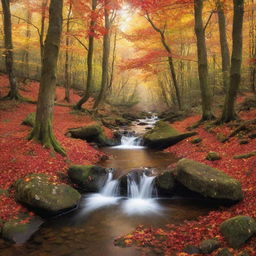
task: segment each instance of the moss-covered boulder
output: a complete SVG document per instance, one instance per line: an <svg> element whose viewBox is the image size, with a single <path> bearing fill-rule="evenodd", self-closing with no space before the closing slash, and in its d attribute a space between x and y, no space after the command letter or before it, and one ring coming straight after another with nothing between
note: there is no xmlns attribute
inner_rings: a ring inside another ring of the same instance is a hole
<svg viewBox="0 0 256 256"><path fill-rule="evenodd" d="M248 216L237 216L223 222L220 227L220 230L222 234L231 247L235 248L239 248L241 246L256 233L256 221L252 218Z"/></svg>
<svg viewBox="0 0 256 256"><path fill-rule="evenodd" d="M149 131L145 134L143 138L144 140L144 144L150 148L163 149L173 145L189 137L193 136L198 133L193 132L187 133L180 133L172 127L166 122L162 121L158 121L153 129Z"/></svg>
<svg viewBox="0 0 256 256"><path fill-rule="evenodd" d="M212 161L220 160L221 158L220 154L216 152L211 151L207 153L206 158L207 160Z"/></svg>
<svg viewBox="0 0 256 256"><path fill-rule="evenodd" d="M198 137L195 138L190 141L192 145L193 144L197 144L201 142L202 142L202 138Z"/></svg>
<svg viewBox="0 0 256 256"><path fill-rule="evenodd" d="M111 146L115 145L115 142L107 137L102 126L101 125L97 123L92 123L94 124L90 124L90 125L77 128L69 129L67 133L65 134L67 135L74 138L85 140L88 142L93 142L100 146Z"/></svg>
<svg viewBox="0 0 256 256"><path fill-rule="evenodd" d="M23 120L22 124L25 125L32 127L34 127L35 123L36 113L33 112L33 113L28 114L24 120Z"/></svg>
<svg viewBox="0 0 256 256"><path fill-rule="evenodd" d="M73 165L69 167L68 171L68 175L71 181L75 184L79 186L79 188L86 192L98 192L103 186L107 178L108 173L114 170L112 170L98 166L90 165Z"/></svg>
<svg viewBox="0 0 256 256"><path fill-rule="evenodd" d="M30 206L35 209L42 210L48 213L53 214L57 213L76 207L81 197L80 193L70 186L65 184L57 184L49 180L49 176L42 174L31 174L21 179L17 180L14 185L15 195L15 199L19 202L23 203Z"/></svg>
<svg viewBox="0 0 256 256"><path fill-rule="evenodd" d="M43 223L44 221L40 218L36 216L35 217L19 216L17 219L8 221L3 224L2 231L2 236L4 239L14 243L23 243L27 241L38 229Z"/></svg>
<svg viewBox="0 0 256 256"><path fill-rule="evenodd" d="M228 248L223 248L221 249L220 249L216 255L217 256L233 256L233 255Z"/></svg>
<svg viewBox="0 0 256 256"><path fill-rule="evenodd" d="M155 181L156 187L158 191L158 195L163 196L169 195L173 193L175 186L175 182L174 175L173 171L167 171L163 173L156 177Z"/></svg>
<svg viewBox="0 0 256 256"><path fill-rule="evenodd" d="M242 200L243 196L240 182L221 171L204 164L188 159L181 159L177 164L175 175L175 179L176 179L184 186L190 190L198 193L206 197L217 199L225 199L229 200L234 201Z"/></svg>
<svg viewBox="0 0 256 256"><path fill-rule="evenodd" d="M216 240L215 238L213 239L203 240L200 244L199 246L200 250L201 253L204 254L209 254L211 253L220 247L220 243L217 238Z"/></svg>

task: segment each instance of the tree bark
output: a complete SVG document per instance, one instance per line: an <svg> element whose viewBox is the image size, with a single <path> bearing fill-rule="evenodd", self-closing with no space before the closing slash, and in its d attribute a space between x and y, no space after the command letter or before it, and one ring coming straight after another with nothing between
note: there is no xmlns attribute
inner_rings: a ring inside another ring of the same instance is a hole
<svg viewBox="0 0 256 256"><path fill-rule="evenodd" d="M12 99L18 99L20 98L17 87L17 83L16 78L14 74L13 67L13 51L12 30L11 14L10 7L10 0L1 0L2 4L3 14L4 17L3 21L4 25L4 35L5 55L6 71L8 75L9 79L10 86L10 90L7 96L7 98Z"/></svg>
<svg viewBox="0 0 256 256"><path fill-rule="evenodd" d="M110 27L111 25L109 15L109 11L107 7L107 1L105 0L104 12L105 28L107 32L104 34L103 41L103 48L102 67L102 74L101 87L100 92L94 103L93 109L96 110L102 102L108 85L108 77L109 65L110 45Z"/></svg>
<svg viewBox="0 0 256 256"><path fill-rule="evenodd" d="M176 97L178 104L179 109L183 108L182 107L181 100L180 91L177 80L175 68L173 62L172 53L171 49L167 43L166 40L164 31L160 29L155 25L153 21L150 17L148 13L147 14L147 19L153 28L153 29L159 33L161 38L161 42L166 51L169 53L168 59L168 63L170 68L170 71L173 83L175 89Z"/></svg>
<svg viewBox="0 0 256 256"><path fill-rule="evenodd" d="M64 149L60 146L55 137L53 133L52 124L53 109L54 103L56 83L56 77L57 63L59 52L60 43L62 28L62 18L63 0L51 0L50 6L49 17L49 26L45 42L42 70L39 95L38 99L36 115L36 122L34 127L30 135L30 139L34 139L38 141L47 148L52 148L60 154L65 155Z"/></svg>
<svg viewBox="0 0 256 256"><path fill-rule="evenodd" d="M66 42L65 59L65 96L64 100L68 102L70 102L70 84L69 67L69 58L70 60L69 53L70 37L69 32L70 34L70 20L72 9L72 2L70 2L68 13L67 21L66 34L67 32L66 38Z"/></svg>
<svg viewBox="0 0 256 256"><path fill-rule="evenodd" d="M208 82L208 69L207 52L205 38L205 30L203 24L202 14L203 6L203 0L195 0L194 3L195 26L195 32L197 40L198 65L198 69L200 86L202 103L202 116L201 121L210 120L214 119L214 115L212 113L212 99L210 90Z"/></svg>
<svg viewBox="0 0 256 256"><path fill-rule="evenodd" d="M227 38L226 31L226 20L225 15L223 9L223 3L221 3L221 0L217 0L217 4L216 2L217 8L218 20L219 28L220 42L221 50L222 62L223 82L223 86L225 91L227 91L228 85L228 81L229 79L228 74L230 67L230 55Z"/></svg>
<svg viewBox="0 0 256 256"><path fill-rule="evenodd" d="M228 90L226 95L225 102L222 114L221 121L224 122L229 122L236 119L235 106L235 102L240 83L241 77L242 50L243 43L242 34L243 25L244 5L244 0L233 0L233 10L234 8L233 25L232 38L233 42L231 63L230 78Z"/></svg>
<svg viewBox="0 0 256 256"><path fill-rule="evenodd" d="M93 18L94 17L91 17L90 26L89 42L88 46L87 65L87 75L86 88L84 96L80 99L74 108L79 110L81 109L83 104L87 102L90 97L91 93L92 82L93 78L93 63L94 43L94 29L96 22ZM92 0L92 10L93 12L96 10L97 4L97 0Z"/></svg>
<svg viewBox="0 0 256 256"><path fill-rule="evenodd" d="M44 41L45 27L46 13L46 9L48 5L49 0L43 0L41 8L42 8L41 17L41 28L39 41L40 43L40 48L41 62L41 66L43 65L44 49Z"/></svg>

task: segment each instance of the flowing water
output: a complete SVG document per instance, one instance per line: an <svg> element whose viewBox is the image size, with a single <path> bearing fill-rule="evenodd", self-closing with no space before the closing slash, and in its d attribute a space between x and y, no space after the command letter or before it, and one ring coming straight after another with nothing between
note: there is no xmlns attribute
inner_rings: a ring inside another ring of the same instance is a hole
<svg viewBox="0 0 256 256"><path fill-rule="evenodd" d="M205 214L210 210L214 208L211 203L205 200L192 198L158 198L156 193L155 184L155 176L157 172L166 169L168 165L177 161L174 155L167 153L150 150L140 145L141 141L139 134L143 134L148 129L152 127L157 120L155 115L151 119L139 120L130 127L137 135L128 132L122 137L121 145L115 147L103 149L111 158L99 164L103 166L117 169L115 174L110 172L106 178L105 184L99 193L89 194L83 195L81 203L78 209L68 214L47 221L31 239L22 245L12 245L0 240L0 255L7 256L52 256L113 256L117 255L126 256L135 256L141 254L134 248L121 248L113 246L113 240L117 237L132 231L139 225L158 227L163 227L169 223L179 224L186 220L191 220ZM127 185L128 196L124 197L120 196L120 186L118 178L128 172ZM129 170L142 168L140 174L136 176ZM138 125L138 123L145 123L145 125Z"/></svg>

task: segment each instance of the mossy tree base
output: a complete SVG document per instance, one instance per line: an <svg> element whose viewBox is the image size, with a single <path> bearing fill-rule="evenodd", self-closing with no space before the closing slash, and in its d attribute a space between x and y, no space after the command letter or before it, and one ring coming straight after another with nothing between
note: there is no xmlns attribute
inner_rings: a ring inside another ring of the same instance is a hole
<svg viewBox="0 0 256 256"><path fill-rule="evenodd" d="M63 156L66 156L66 152L65 151L59 143L55 137L52 130L51 122L49 121L45 123L47 124L45 125L40 125L36 124L29 136L29 140L34 140L40 143L46 148L52 149Z"/></svg>

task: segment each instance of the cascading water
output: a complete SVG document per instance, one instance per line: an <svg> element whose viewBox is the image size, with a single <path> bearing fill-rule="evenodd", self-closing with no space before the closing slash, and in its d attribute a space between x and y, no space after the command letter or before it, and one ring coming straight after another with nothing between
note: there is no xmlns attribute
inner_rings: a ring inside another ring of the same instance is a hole
<svg viewBox="0 0 256 256"><path fill-rule="evenodd" d="M140 176L138 184L132 177L128 175L127 185L128 187L128 200L124 201L123 205L122 206L125 213L129 215L138 214L143 214L158 213L161 209L160 205L159 205L155 199L153 199L154 185L155 185L154 181L155 177L153 176L148 176L144 173Z"/></svg>
<svg viewBox="0 0 256 256"><path fill-rule="evenodd" d="M145 147L141 146L141 138L137 136L131 135L123 135L121 139L121 145L113 147L113 148L120 149L142 149Z"/></svg>
<svg viewBox="0 0 256 256"><path fill-rule="evenodd" d="M106 206L109 206L117 204L120 197L118 197L118 185L119 185L117 180L113 180L113 173L109 171L105 184L101 190L100 193L93 194L86 198L85 205L84 203L85 212L87 213Z"/></svg>

